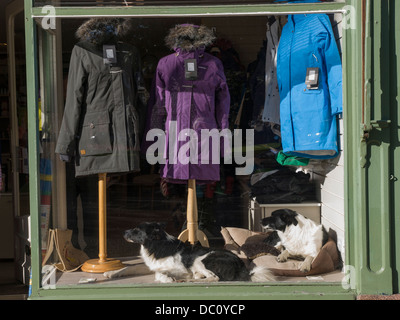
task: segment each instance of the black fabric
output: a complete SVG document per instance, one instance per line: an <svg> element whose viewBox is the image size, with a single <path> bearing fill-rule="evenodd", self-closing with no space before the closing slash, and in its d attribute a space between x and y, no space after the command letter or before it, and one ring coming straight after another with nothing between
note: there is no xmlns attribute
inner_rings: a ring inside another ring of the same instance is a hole
<svg viewBox="0 0 400 320"><path fill-rule="evenodd" d="M304 201L315 199L315 185L310 180L310 175L302 172L294 172L288 169L283 168L259 181L251 187L251 196L256 198L258 203L300 203Z"/></svg>

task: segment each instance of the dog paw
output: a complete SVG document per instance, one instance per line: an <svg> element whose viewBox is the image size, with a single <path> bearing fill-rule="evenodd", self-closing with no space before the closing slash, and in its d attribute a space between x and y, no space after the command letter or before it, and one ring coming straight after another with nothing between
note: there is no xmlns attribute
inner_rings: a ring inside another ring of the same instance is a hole
<svg viewBox="0 0 400 320"><path fill-rule="evenodd" d="M299 270L304 273L308 273L311 269L311 266L307 264L307 265L303 263L300 267Z"/></svg>
<svg viewBox="0 0 400 320"><path fill-rule="evenodd" d="M160 282L163 283L171 283L175 281L175 279L165 274L157 272L155 275L155 280Z"/></svg>
<svg viewBox="0 0 400 320"><path fill-rule="evenodd" d="M285 257L281 257L281 255L280 255L275 259L279 262L282 263L287 261L287 258Z"/></svg>
<svg viewBox="0 0 400 320"><path fill-rule="evenodd" d="M204 279L205 277L202 273L196 272L194 272L192 278L196 280Z"/></svg>
<svg viewBox="0 0 400 320"><path fill-rule="evenodd" d="M312 258L307 257L301 265L300 264L299 270L304 273L308 273L311 269L312 262Z"/></svg>
<svg viewBox="0 0 400 320"><path fill-rule="evenodd" d="M286 262L288 258L288 254L287 251L285 251L281 253L276 259L277 261L281 263Z"/></svg>
<svg viewBox="0 0 400 320"><path fill-rule="evenodd" d="M215 275L216 276L209 277L205 279L207 282L217 282L219 281L219 277Z"/></svg>

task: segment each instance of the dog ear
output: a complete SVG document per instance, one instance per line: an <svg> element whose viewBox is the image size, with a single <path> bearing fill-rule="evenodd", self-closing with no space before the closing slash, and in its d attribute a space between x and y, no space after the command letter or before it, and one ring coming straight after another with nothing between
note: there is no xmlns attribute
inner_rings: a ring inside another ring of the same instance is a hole
<svg viewBox="0 0 400 320"><path fill-rule="evenodd" d="M274 224L275 222L275 227L277 230L284 231L287 225L285 221L280 218L280 216L276 216L275 219Z"/></svg>
<svg viewBox="0 0 400 320"><path fill-rule="evenodd" d="M297 219L296 218L297 214L295 211L288 209L283 209L281 212L280 217L288 226L292 224L296 226L298 223Z"/></svg>
<svg viewBox="0 0 400 320"><path fill-rule="evenodd" d="M151 231L150 237L148 237L152 240L161 240L162 236L161 238L162 231L161 233L162 230L160 228L156 227Z"/></svg>
<svg viewBox="0 0 400 320"><path fill-rule="evenodd" d="M165 231L164 230L166 226L166 223L164 222L158 223L160 222L157 222L152 224L152 228L150 236L152 240L161 240L163 239L165 235Z"/></svg>
<svg viewBox="0 0 400 320"><path fill-rule="evenodd" d="M159 222L158 225L161 230L165 230L167 223L165 222Z"/></svg>

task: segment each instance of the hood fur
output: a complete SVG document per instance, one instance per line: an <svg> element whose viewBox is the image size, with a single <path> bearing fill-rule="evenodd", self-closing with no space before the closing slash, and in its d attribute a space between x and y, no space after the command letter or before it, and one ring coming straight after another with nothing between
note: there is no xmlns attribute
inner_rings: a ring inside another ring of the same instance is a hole
<svg viewBox="0 0 400 320"><path fill-rule="evenodd" d="M115 18L93 18L88 20L81 25L76 32L76 37L81 41L87 41L96 45L100 45L108 43L114 41L119 40L124 38L129 31L131 24L129 19Z"/></svg>
<svg viewBox="0 0 400 320"><path fill-rule="evenodd" d="M199 48L204 48L212 44L216 38L212 30L203 25L201 26L197 26L190 24L183 24L181 25L176 25L174 28L170 29L169 33L165 39L165 43L170 49L175 50L179 48L185 51L192 51Z"/></svg>

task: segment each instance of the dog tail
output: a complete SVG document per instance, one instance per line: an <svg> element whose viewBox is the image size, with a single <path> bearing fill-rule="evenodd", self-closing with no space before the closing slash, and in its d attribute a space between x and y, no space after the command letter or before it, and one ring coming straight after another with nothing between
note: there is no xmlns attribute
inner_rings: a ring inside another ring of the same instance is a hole
<svg viewBox="0 0 400 320"><path fill-rule="evenodd" d="M250 272L250 278L252 282L261 282L276 281L275 277L274 276L270 270L268 268L260 266L255 266Z"/></svg>

